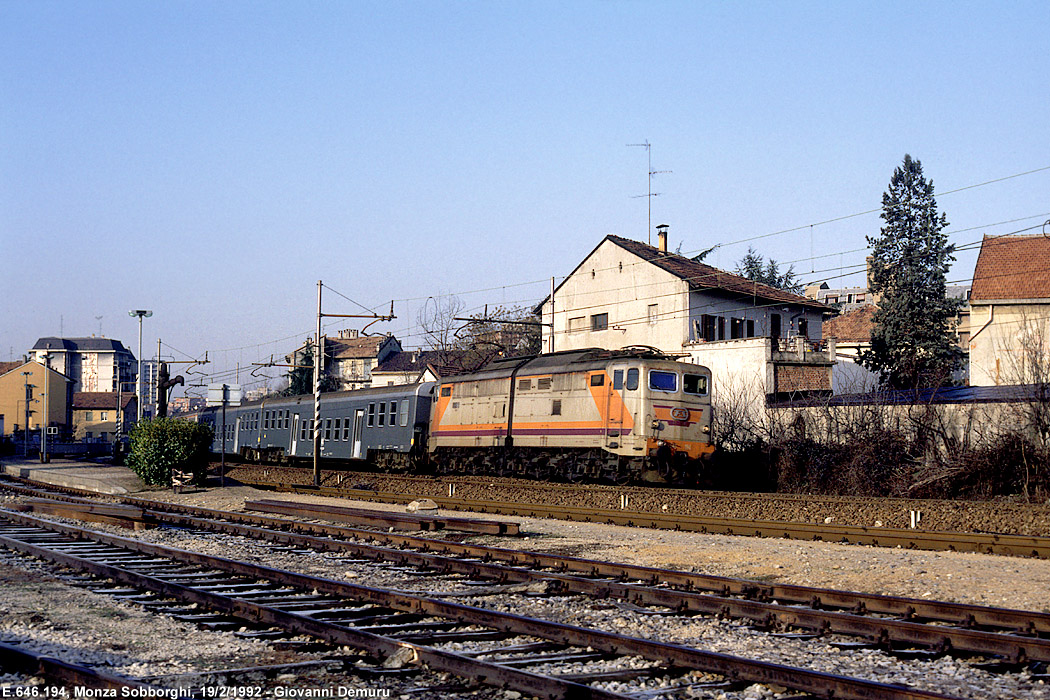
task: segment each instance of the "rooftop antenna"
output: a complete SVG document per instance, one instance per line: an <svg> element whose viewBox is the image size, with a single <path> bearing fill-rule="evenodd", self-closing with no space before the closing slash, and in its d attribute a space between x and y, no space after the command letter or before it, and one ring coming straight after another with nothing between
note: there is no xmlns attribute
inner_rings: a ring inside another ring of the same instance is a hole
<svg viewBox="0 0 1050 700"><path fill-rule="evenodd" d="M674 172L669 170L659 171L652 170L651 155L651 144L646 139L643 143L627 144L628 147L641 147L645 148L648 158L648 193L644 195L631 196L634 198L647 197L648 206L647 244L651 245L651 234L652 230L651 219L651 202L653 197L659 196L662 194L652 192L652 181L654 175Z"/></svg>
<svg viewBox="0 0 1050 700"><path fill-rule="evenodd" d="M95 316L95 318L99 323L99 336L101 339L102 335L102 324L101 322L103 318L103 316L99 315L101 316Z"/></svg>

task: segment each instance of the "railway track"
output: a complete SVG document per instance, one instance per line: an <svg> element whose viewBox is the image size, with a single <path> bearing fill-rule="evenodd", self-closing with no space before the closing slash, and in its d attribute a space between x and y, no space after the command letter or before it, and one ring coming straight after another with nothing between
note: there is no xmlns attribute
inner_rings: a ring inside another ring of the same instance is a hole
<svg viewBox="0 0 1050 700"><path fill-rule="evenodd" d="M625 604L668 609L688 614L704 613L745 620L768 630L781 630L792 636L850 635L864 640L849 646L868 645L909 657L917 646L931 654L983 655L991 657L984 668L1016 669L1028 664L1038 675L1050 657L1050 614L793 586L776 585L568 557L548 555L267 517L190 508L161 502L124 498L155 522L202 531L240 535L316 551L340 552L357 558L384 562L421 571L455 574L502 585L541 584L547 593L587 595L599 599L621 599ZM26 494L41 495L39 491L21 487Z"/></svg>
<svg viewBox="0 0 1050 700"><path fill-rule="evenodd" d="M781 538L939 551L954 551L1043 558L1050 558L1050 537L970 532L946 532L914 529L820 524L682 515L674 513L586 507L551 504L521 503L431 495L431 499L444 509L498 514L507 516L534 517L716 534ZM242 480L245 485L265 489L387 503L406 503L416 498L402 493L349 488L302 486L273 482Z"/></svg>
<svg viewBox="0 0 1050 700"><path fill-rule="evenodd" d="M126 588L109 591L171 612L175 600L180 606L197 605L212 612L195 615L200 622L219 623L227 616L259 626L261 634L276 632L302 634L354 648L382 660L421 665L484 683L546 698L625 698L633 695L603 689L603 684L657 675L687 679L680 692L707 687L730 687L741 682L774 684L821 697L933 700L951 697L942 694L726 655L697 649L460 604L426 596L364 586L139 541L52 522L11 511L0 511L0 543L7 548L108 579ZM602 661L608 668L594 673L557 675L558 665L583 661ZM490 643L470 653L451 652L441 647L453 642ZM720 680L695 680L697 672L721 676ZM641 666L631 660L639 657L649 662Z"/></svg>

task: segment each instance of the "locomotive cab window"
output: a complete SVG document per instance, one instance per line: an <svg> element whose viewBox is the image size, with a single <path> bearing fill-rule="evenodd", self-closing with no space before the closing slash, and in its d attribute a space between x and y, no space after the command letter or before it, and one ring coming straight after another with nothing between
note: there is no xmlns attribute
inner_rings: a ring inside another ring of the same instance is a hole
<svg viewBox="0 0 1050 700"><path fill-rule="evenodd" d="M445 387L441 387L440 395L443 397L447 397L451 395L451 386L443 386Z"/></svg>
<svg viewBox="0 0 1050 700"><path fill-rule="evenodd" d="M677 392L677 385L678 375L673 372L654 370L649 371L649 388L652 390L668 392L670 393Z"/></svg>
<svg viewBox="0 0 1050 700"><path fill-rule="evenodd" d="M591 374L590 381L590 386L600 386L604 385L604 374L601 373Z"/></svg>
<svg viewBox="0 0 1050 700"><path fill-rule="evenodd" d="M622 390L623 386L624 373L622 369L614 370L613 377L613 390Z"/></svg>
<svg viewBox="0 0 1050 700"><path fill-rule="evenodd" d="M688 394L705 395L708 393L708 377L705 375L685 373L683 376L683 391Z"/></svg>
<svg viewBox="0 0 1050 700"><path fill-rule="evenodd" d="M637 390L639 385L639 368L629 368L627 371L626 385L625 383L626 389L630 391Z"/></svg>

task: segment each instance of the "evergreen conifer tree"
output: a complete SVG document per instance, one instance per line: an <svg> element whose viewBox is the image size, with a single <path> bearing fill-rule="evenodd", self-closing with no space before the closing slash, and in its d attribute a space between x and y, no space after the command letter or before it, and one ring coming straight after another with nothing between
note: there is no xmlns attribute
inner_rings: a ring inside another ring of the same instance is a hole
<svg viewBox="0 0 1050 700"><path fill-rule="evenodd" d="M881 219L885 222L880 235L866 238L872 249L869 286L879 302L873 320L871 348L861 355L861 363L870 370L881 374L883 384L892 388L917 388L939 386L949 382L951 373L959 364L961 353L956 344L953 324L960 302L946 296L946 274L954 257L955 245L949 245L943 230L948 224L945 214L938 214L933 183L923 176L921 162L906 154L902 165L895 169L883 198Z"/></svg>

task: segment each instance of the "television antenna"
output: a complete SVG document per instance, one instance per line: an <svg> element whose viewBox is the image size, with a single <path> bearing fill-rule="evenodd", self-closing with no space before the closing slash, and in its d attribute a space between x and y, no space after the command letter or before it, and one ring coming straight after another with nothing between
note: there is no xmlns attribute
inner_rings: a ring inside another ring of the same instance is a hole
<svg viewBox="0 0 1050 700"><path fill-rule="evenodd" d="M632 198L639 198L643 197L647 198L648 208L647 243L651 246L651 234L652 230L651 219L651 206L652 198L660 195L663 193L653 193L652 188L653 175L660 174L670 173L674 172L669 170L655 171L652 169L651 154L651 143L646 139L643 143L627 144L628 147L641 147L645 148L648 158L648 193L645 195L640 195L632 196Z"/></svg>

